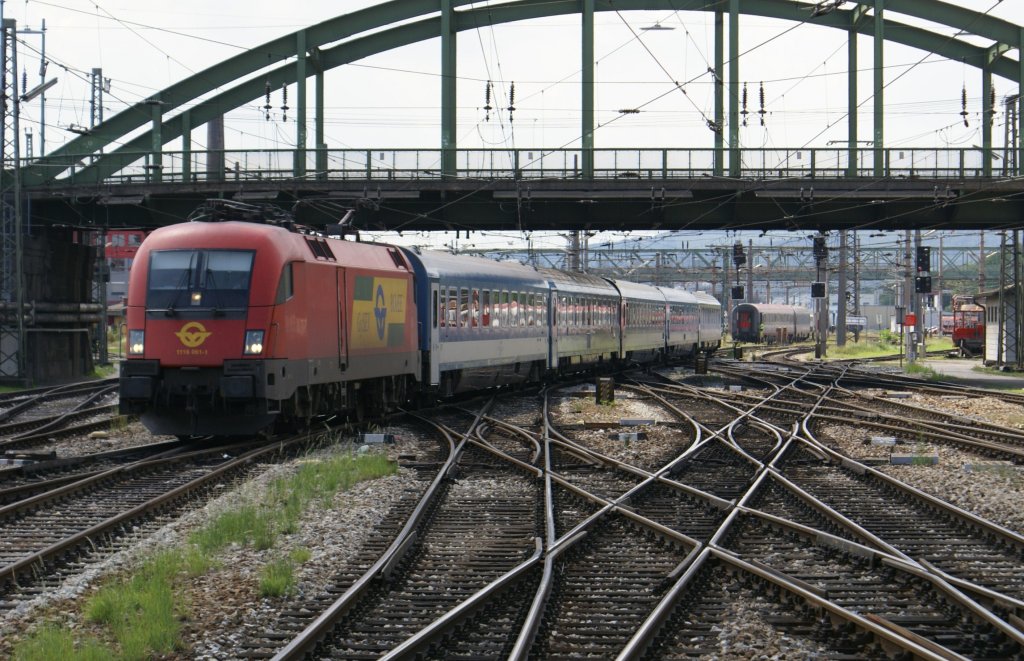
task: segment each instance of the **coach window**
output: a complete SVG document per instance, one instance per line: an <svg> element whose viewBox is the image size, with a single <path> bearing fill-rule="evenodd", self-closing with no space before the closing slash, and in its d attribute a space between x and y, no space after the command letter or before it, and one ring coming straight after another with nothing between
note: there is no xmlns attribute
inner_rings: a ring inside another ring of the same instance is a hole
<svg viewBox="0 0 1024 661"><path fill-rule="evenodd" d="M443 286L441 296L442 313L445 325L448 327L454 326L455 317L454 308L455 305L453 289Z"/></svg>
<svg viewBox="0 0 1024 661"><path fill-rule="evenodd" d="M481 325L488 328L491 324L491 294L490 290L484 290L481 292L482 298L482 306Z"/></svg>
<svg viewBox="0 0 1024 661"><path fill-rule="evenodd" d="M470 326L475 328L479 326L480 310L480 291L475 288L472 291L469 319Z"/></svg>
<svg viewBox="0 0 1024 661"><path fill-rule="evenodd" d="M446 311L447 307L447 288L442 286L438 291L437 313L439 317L439 323L440 327L446 327L447 325Z"/></svg>
<svg viewBox="0 0 1024 661"><path fill-rule="evenodd" d="M459 319L459 326L463 328L468 327L469 323L469 298L470 294L468 288L459 288L459 305L458 309Z"/></svg>
<svg viewBox="0 0 1024 661"><path fill-rule="evenodd" d="M536 305L535 295L531 293L527 298L527 315L526 326L535 326L535 303Z"/></svg>
<svg viewBox="0 0 1024 661"><path fill-rule="evenodd" d="M432 294L433 300L432 312L431 327L434 328L438 328L438 314L439 306L438 297L438 293L435 289Z"/></svg>

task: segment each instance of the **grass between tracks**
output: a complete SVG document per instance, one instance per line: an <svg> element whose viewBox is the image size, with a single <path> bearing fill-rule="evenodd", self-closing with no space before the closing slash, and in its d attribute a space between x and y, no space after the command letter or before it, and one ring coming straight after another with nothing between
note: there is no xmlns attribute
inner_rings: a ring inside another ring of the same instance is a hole
<svg viewBox="0 0 1024 661"><path fill-rule="evenodd" d="M273 480L255 498L231 510L223 512L191 534L184 545L149 556L133 573L111 579L83 604L81 613L92 634L50 622L15 647L15 661L86 661L114 659L134 660L151 658L181 649L181 622L188 617L188 605L182 591L191 579L217 567L219 553L229 546L240 545L262 550L273 549L279 537L296 531L303 513L314 501L330 508L334 495L359 482L395 473L398 468L383 455L373 454L357 456L348 451L328 457L304 460L294 474ZM280 596L290 593L295 584L294 569L311 558L310 550L298 549L287 554L279 553L262 568L259 583L260 596Z"/></svg>
<svg viewBox="0 0 1024 661"><path fill-rule="evenodd" d="M850 359L855 358L865 358L897 354L901 351L900 334L888 331L883 331L877 336L862 336L857 344L852 341L852 334L847 334L847 342L845 346L839 347L830 343L827 348L827 354L828 358ZM951 340L946 337L933 337L926 340L926 348L929 352L939 350L948 351L954 348Z"/></svg>

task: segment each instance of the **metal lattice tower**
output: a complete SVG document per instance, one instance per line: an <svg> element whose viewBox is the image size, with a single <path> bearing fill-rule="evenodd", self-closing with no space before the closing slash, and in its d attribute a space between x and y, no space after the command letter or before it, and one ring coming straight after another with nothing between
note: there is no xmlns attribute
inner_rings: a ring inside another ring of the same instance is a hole
<svg viewBox="0 0 1024 661"><path fill-rule="evenodd" d="M108 364L107 335L107 317L106 313L107 299L107 281L109 277L109 269L106 259L106 252L107 230L105 226L100 231L93 234L96 248L93 283L91 294L92 300L102 306L103 313L95 330L96 336L97 357L100 364ZM104 96L105 86L102 68L93 68L90 78L91 84L90 117L90 130L104 121Z"/></svg>
<svg viewBox="0 0 1024 661"><path fill-rule="evenodd" d="M997 352L997 365L1001 366L1017 363L1019 354L1018 303L1018 285L1019 261L1018 246L1019 232L1015 230L1009 240L1006 231L1001 232L1000 273L998 300L999 309L998 316L999 326Z"/></svg>
<svg viewBox="0 0 1024 661"><path fill-rule="evenodd" d="M0 166L0 303L9 312L0 318L0 378L21 378L24 374L25 357L24 352L23 283L22 279L21 194L19 159L19 104L16 21L4 18L1 27L0 64L3 77L0 104L2 108L2 162Z"/></svg>

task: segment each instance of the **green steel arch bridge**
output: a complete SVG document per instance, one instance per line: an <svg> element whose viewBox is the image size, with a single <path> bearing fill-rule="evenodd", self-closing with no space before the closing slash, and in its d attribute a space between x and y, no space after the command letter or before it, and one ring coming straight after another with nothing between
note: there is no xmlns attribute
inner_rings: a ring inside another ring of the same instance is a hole
<svg viewBox="0 0 1024 661"><path fill-rule="evenodd" d="M356 227L379 229L620 229L625 216L639 229L706 228L800 229L1009 227L1021 217L1019 170L1024 166L1024 142L1018 129L1021 99L1007 105L1009 129L1002 147L994 147L992 122L983 121L981 145L969 148L886 148L884 42L898 43L981 69L983 118L994 112L993 79L999 76L1018 88L1024 80L1024 26L934 0L517 0L479 7L469 0L392 0L311 26L234 56L163 90L95 126L58 149L33 160L16 156L18 103L6 107L4 191L17 190L40 218L57 223L156 226L184 220L204 199L221 197L294 204L301 223L336 223L338 206L354 210L348 221ZM594 17L599 11L660 10L706 12L714 16L714 107L707 145L669 145L658 149L608 149L595 146L594 63ZM456 140L457 45L459 38L481 27L560 15L580 16L581 64L579 145L568 149L461 149ZM845 32L849 59L847 118L858 116L858 98L869 98L873 104L871 148L863 148L856 121L847 121L848 140L840 147L749 149L740 147L740 16L812 23ZM439 37L441 68L440 131L436 145L384 150L348 150L329 147L324 130L324 72L379 53ZM193 150L192 131L284 85L296 89L294 150ZM858 38L862 35L872 43L874 79L870 90L857 89ZM12 21L4 25L6 68L16 67ZM908 16L958 30L955 37L906 23ZM332 199L331 212L309 201ZM380 151L387 151L389 167L379 165Z"/></svg>

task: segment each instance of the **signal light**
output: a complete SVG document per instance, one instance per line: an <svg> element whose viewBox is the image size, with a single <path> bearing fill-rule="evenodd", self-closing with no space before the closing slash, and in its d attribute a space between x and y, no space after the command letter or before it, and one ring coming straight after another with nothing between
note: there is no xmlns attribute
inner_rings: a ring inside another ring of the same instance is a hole
<svg viewBox="0 0 1024 661"><path fill-rule="evenodd" d="M744 298L744 286L733 286L731 289L731 296L733 300L740 300Z"/></svg>
<svg viewBox="0 0 1024 661"><path fill-rule="evenodd" d="M813 239L813 256L817 259L826 259L828 256L828 248L825 236L815 236Z"/></svg>
<svg viewBox="0 0 1024 661"><path fill-rule="evenodd" d="M916 253L916 270L919 272L930 272L930 247L926 246L918 246Z"/></svg>
<svg viewBox="0 0 1024 661"><path fill-rule="evenodd" d="M813 282L811 288L811 298L825 298L825 282Z"/></svg>
<svg viewBox="0 0 1024 661"><path fill-rule="evenodd" d="M915 292L920 293L927 294L932 292L932 280L931 276L917 276L915 279Z"/></svg>
<svg viewBox="0 0 1024 661"><path fill-rule="evenodd" d="M733 247L733 262L737 268L745 264L746 264L746 256L742 244L736 243Z"/></svg>

